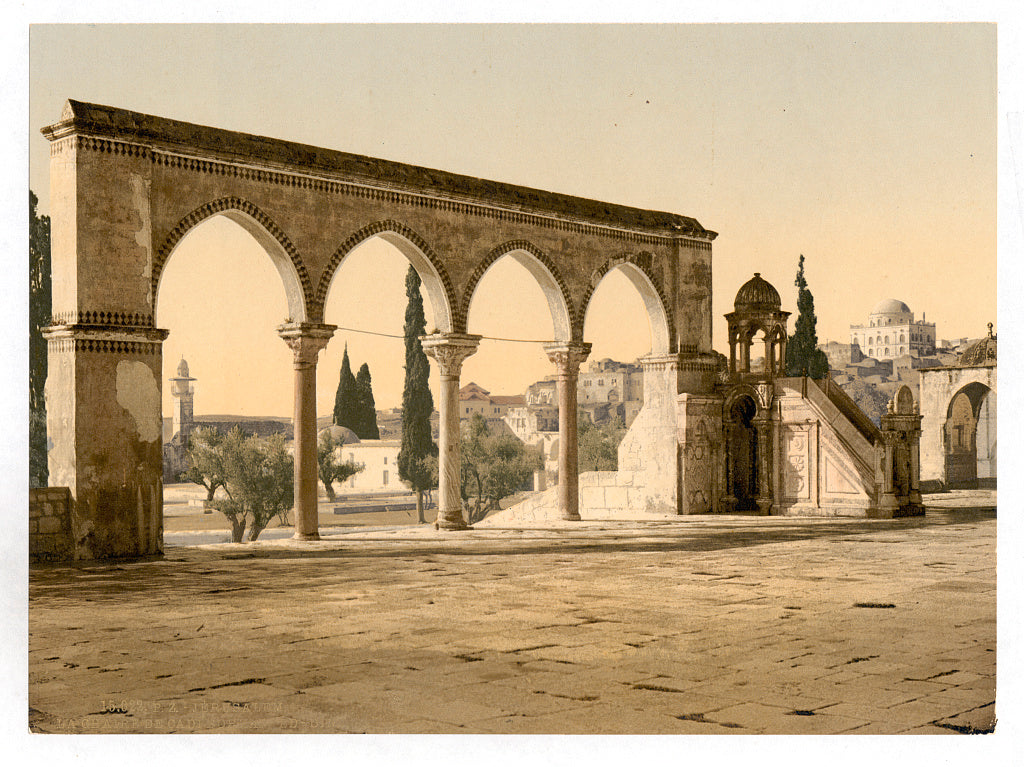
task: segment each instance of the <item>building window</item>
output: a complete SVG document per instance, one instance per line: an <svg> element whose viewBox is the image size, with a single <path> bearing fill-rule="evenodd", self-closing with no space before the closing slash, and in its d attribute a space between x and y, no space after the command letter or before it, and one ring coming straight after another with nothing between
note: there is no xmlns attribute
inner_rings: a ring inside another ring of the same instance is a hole
<svg viewBox="0 0 1024 767"><path fill-rule="evenodd" d="M388 461L388 457L384 455L383 460L384 465L387 465Z"/></svg>
<svg viewBox="0 0 1024 767"><path fill-rule="evenodd" d="M389 481L389 473L386 469L384 472L383 470L383 483L385 486L388 485Z"/></svg>

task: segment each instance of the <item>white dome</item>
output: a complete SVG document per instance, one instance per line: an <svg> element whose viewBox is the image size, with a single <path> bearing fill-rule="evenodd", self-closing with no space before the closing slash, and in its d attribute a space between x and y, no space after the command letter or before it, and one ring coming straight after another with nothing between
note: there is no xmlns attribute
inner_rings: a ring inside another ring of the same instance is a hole
<svg viewBox="0 0 1024 767"><path fill-rule="evenodd" d="M329 433L334 440L335 444L339 445L350 444L357 444L361 442L360 438L349 428L336 425L332 425L318 432L318 436L326 432Z"/></svg>
<svg viewBox="0 0 1024 767"><path fill-rule="evenodd" d="M888 315L911 314L910 308L903 302L895 299L885 299L877 304L870 314L875 315Z"/></svg>

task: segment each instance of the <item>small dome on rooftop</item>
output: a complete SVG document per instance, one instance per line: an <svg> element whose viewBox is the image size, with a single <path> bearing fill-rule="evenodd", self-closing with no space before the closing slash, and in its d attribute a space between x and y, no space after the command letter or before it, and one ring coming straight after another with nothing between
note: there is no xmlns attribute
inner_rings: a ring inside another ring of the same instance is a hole
<svg viewBox="0 0 1024 767"><path fill-rule="evenodd" d="M189 378L189 369L187 361L183 357L177 367L177 377L182 378Z"/></svg>
<svg viewBox="0 0 1024 767"><path fill-rule="evenodd" d="M735 298L734 307L736 311L747 310L760 310L779 311L781 307L781 299L779 293L772 285L762 278L759 273L755 273L753 278L744 284L739 290Z"/></svg>
<svg viewBox="0 0 1024 767"><path fill-rule="evenodd" d="M996 364L997 358L997 339L992 330L993 324L988 323L988 336L972 344L960 355L958 364L967 367L976 367Z"/></svg>
<svg viewBox="0 0 1024 767"><path fill-rule="evenodd" d="M885 299L878 303L871 312L872 315L910 314L911 310L904 302L894 299Z"/></svg>
<svg viewBox="0 0 1024 767"><path fill-rule="evenodd" d="M362 441L351 429L334 424L322 430L318 433L318 437L325 433L329 433L337 445L352 444L358 444Z"/></svg>

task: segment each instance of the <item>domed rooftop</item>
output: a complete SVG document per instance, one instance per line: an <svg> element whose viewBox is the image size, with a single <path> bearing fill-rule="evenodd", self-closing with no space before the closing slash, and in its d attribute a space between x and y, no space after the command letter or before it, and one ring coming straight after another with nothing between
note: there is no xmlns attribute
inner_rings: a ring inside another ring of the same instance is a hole
<svg viewBox="0 0 1024 767"><path fill-rule="evenodd" d="M184 358L182 358L177 367L176 374L178 378L190 378L188 364Z"/></svg>
<svg viewBox="0 0 1024 767"><path fill-rule="evenodd" d="M904 302L894 299L885 299L877 304L870 314L875 315L911 314L911 310Z"/></svg>
<svg viewBox="0 0 1024 767"><path fill-rule="evenodd" d="M960 356L958 365L968 367L976 367L996 364L997 358L997 339L992 330L992 323L988 323L988 336L968 347Z"/></svg>
<svg viewBox="0 0 1024 767"><path fill-rule="evenodd" d="M318 438L325 433L329 433L336 444L340 445L347 444L357 444L361 442L360 438L349 428L333 424L317 433Z"/></svg>
<svg viewBox="0 0 1024 767"><path fill-rule="evenodd" d="M743 285L739 290L735 298L734 307L736 311L747 310L758 310L779 311L781 307L781 299L779 293L772 285L762 278L759 273L755 273L753 278Z"/></svg>

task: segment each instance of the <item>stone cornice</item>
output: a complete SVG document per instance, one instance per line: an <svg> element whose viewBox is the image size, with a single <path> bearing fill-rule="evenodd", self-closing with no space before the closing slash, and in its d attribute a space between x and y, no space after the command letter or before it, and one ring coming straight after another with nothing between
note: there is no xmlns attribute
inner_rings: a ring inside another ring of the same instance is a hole
<svg viewBox="0 0 1024 767"><path fill-rule="evenodd" d="M72 136L92 138L88 148L140 156L149 153L154 162L180 165L201 172L224 173L295 186L318 186L330 191L386 197L398 201L431 206L453 206L463 212L502 218L511 217L559 228L591 225L593 232L643 241L686 240L708 243L718 235L702 227L695 219L675 214L639 209L332 150L193 124L99 105L68 100L60 121L41 130L53 143ZM112 146L95 143L106 139Z"/></svg>
<svg viewBox="0 0 1024 767"><path fill-rule="evenodd" d="M146 355L159 354L168 334L167 330L151 327L134 327L94 324L62 324L45 327L42 332L51 350L62 353L81 352Z"/></svg>

